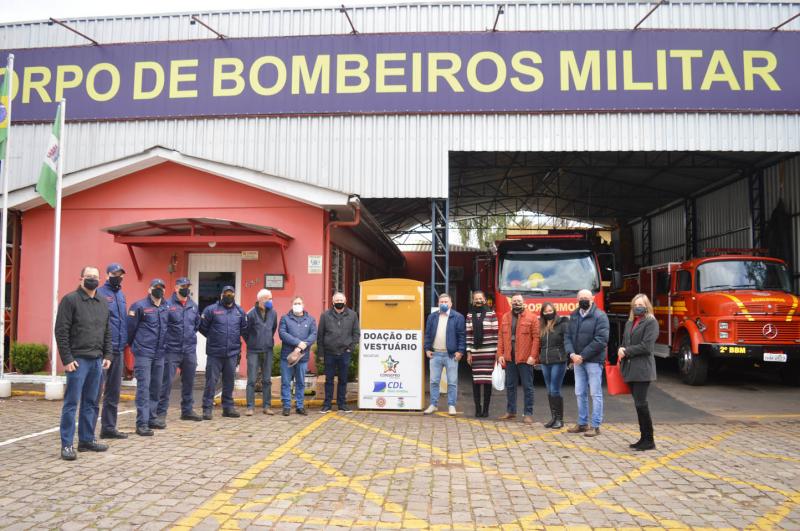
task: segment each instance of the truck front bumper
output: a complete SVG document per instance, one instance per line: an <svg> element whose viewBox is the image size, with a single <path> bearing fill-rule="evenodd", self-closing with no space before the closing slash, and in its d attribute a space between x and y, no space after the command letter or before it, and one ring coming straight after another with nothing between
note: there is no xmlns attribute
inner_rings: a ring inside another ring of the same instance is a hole
<svg viewBox="0 0 800 531"><path fill-rule="evenodd" d="M738 360L760 364L764 363L777 366L781 366L790 363L800 363L800 345L772 345L766 346L722 344L700 344L700 353L708 356L713 359L732 361Z"/></svg>

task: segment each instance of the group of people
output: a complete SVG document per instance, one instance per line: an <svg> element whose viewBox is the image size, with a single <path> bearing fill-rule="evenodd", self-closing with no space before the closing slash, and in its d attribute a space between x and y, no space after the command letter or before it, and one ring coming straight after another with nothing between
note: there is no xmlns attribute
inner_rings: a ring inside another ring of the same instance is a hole
<svg viewBox="0 0 800 531"><path fill-rule="evenodd" d="M304 416L305 375L313 344L317 343L317 352L325 361L325 397L322 412L330 412L332 403L334 379L338 378L336 399L339 411L350 412L346 402L347 375L351 356L361 336L357 313L347 307L344 293L333 294L331 308L323 313L318 323L305 309L302 296L294 297L290 311L279 318L268 289L259 290L254 307L246 312L235 301L236 292L233 286L223 287L219 300L201 311L191 296L191 281L186 277L177 278L171 296L163 279L151 280L145 297L128 306L122 288L125 270L118 262L106 267L106 279L101 287L99 268L87 266L82 269L78 288L63 297L58 308L55 326L56 343L66 374L66 388L60 423L61 457L69 461L77 459L74 444L76 414L79 407L77 451L105 452L108 446L95 440L95 430L102 397L100 439L125 439L129 436L116 428L126 345L133 351L136 383L136 435L153 436L155 430L165 429L172 385L179 369L181 377L181 420L190 421L212 420L217 383L222 380L222 417L239 417L233 398L235 376L241 357L242 338L247 346L246 416L254 415L257 373L261 372L263 413L271 416L271 382L274 340L277 330L281 343L280 362L282 415L291 414L291 389L293 383L296 413ZM206 338L206 371L201 415L194 411L193 389L197 365L197 332Z"/></svg>
<svg viewBox="0 0 800 531"><path fill-rule="evenodd" d="M498 419L511 420L517 416L517 387L521 383L523 394L523 423L532 424L534 404L534 369L540 366L546 386L551 417L543 426L560 430L564 425L564 403L561 391L567 369L573 368L578 412L576 424L566 430L570 433L581 433L587 437L598 437L603 419L603 399L602 380L607 353L610 327L607 315L594 304L594 294L588 290L580 290L577 295L577 307L569 317L559 316L553 303L544 302L537 316L526 304L521 294L511 296L511 311L499 317L487 304L485 294L479 290L473 293L471 310L465 317L452 308L451 296L443 293L439 298L439 311L429 315L426 322L424 348L430 364L430 404L424 413L431 414L438 410L442 369L446 369L448 414L456 416L458 362L466 354L472 373L476 417L488 417L492 388L492 374L497 364L505 370L506 412ZM630 312L617 353L622 376L631 388L640 428L640 439L629 446L640 451L655 449L653 426L647 400L649 384L656 379L654 348L659 332L659 326L647 295L639 294L632 298ZM591 417L589 406L590 395L592 403Z"/></svg>

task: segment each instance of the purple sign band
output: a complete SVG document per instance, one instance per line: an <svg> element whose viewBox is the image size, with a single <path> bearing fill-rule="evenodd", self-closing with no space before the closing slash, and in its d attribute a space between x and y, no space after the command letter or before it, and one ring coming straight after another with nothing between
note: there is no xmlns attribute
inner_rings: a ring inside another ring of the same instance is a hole
<svg viewBox="0 0 800 531"><path fill-rule="evenodd" d="M13 121L50 121L60 97L69 100L69 120L100 120L211 116L340 114L662 111L800 112L800 32L742 31L662 31L523 32L348 35L209 40L15 50Z"/></svg>

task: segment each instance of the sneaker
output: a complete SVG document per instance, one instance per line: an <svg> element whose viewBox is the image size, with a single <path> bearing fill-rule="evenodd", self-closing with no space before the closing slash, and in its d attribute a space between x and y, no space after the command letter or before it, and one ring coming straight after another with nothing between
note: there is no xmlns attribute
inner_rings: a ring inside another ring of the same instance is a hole
<svg viewBox="0 0 800 531"><path fill-rule="evenodd" d="M136 434L142 436L153 436L154 434L153 430L148 427L144 426L137 426L136 430Z"/></svg>
<svg viewBox="0 0 800 531"><path fill-rule="evenodd" d="M127 439L128 435L115 429L111 430L101 430L100 437L102 439Z"/></svg>
<svg viewBox="0 0 800 531"><path fill-rule="evenodd" d="M296 413L303 416L307 416L307 413L305 409L303 408L297 408L296 411Z"/></svg>
<svg viewBox="0 0 800 531"><path fill-rule="evenodd" d="M273 416L274 414L273 410L269 408L265 408L264 410L263 408L263 414L266 415Z"/></svg>
<svg viewBox="0 0 800 531"><path fill-rule="evenodd" d="M438 409L437 406L431 405L430 404L428 408L424 410L423 414L425 415L429 415L434 413L439 410Z"/></svg>
<svg viewBox="0 0 800 531"><path fill-rule="evenodd" d="M568 434L569 433L583 433L588 431L588 426L586 425L581 425L577 424L572 427L567 429Z"/></svg>
<svg viewBox="0 0 800 531"><path fill-rule="evenodd" d="M182 414L180 418L181 420L188 421L201 421L204 419L194 411L188 411L190 412L182 413Z"/></svg>
<svg viewBox="0 0 800 531"><path fill-rule="evenodd" d="M346 413L352 413L353 410L346 405L343 405L338 407L338 411Z"/></svg>
<svg viewBox="0 0 800 531"><path fill-rule="evenodd" d="M448 406L448 413L450 416L454 416L458 414L457 413L455 406Z"/></svg>
<svg viewBox="0 0 800 531"><path fill-rule="evenodd" d="M527 415L523 416L522 422L528 424L533 424L534 422L533 417L530 415Z"/></svg>
<svg viewBox="0 0 800 531"><path fill-rule="evenodd" d="M202 420L207 421L208 421L212 420L213 416L213 410L209 409L204 409L203 412L202 416Z"/></svg>
<svg viewBox="0 0 800 531"><path fill-rule="evenodd" d="M497 420L507 420L514 419L516 416L516 414L508 412L507 412L497 418L499 419Z"/></svg>
<svg viewBox="0 0 800 531"><path fill-rule="evenodd" d="M83 441L79 442L78 449L79 452L89 451L96 452L104 452L108 449L107 445L99 443L95 440L92 441L84 442Z"/></svg>
<svg viewBox="0 0 800 531"><path fill-rule="evenodd" d="M289 416L290 414L290 408L283 408L282 411L282 415L285 416Z"/></svg>
<svg viewBox="0 0 800 531"><path fill-rule="evenodd" d="M323 406L320 411L320 413L325 414L331 412L331 407L329 406Z"/></svg>
<svg viewBox="0 0 800 531"><path fill-rule="evenodd" d="M234 418L238 418L240 417L240 413L235 409L226 409L228 410L223 409L222 417Z"/></svg>
<svg viewBox="0 0 800 531"><path fill-rule="evenodd" d="M596 428L592 428L585 432L584 435L586 437L595 437L600 435L600 428L598 427Z"/></svg>
<svg viewBox="0 0 800 531"><path fill-rule="evenodd" d="M152 429L165 429L166 427L166 423L164 420L160 419L155 419L157 420L154 420L149 423L149 427Z"/></svg>
<svg viewBox="0 0 800 531"><path fill-rule="evenodd" d="M73 446L66 446L61 449L61 459L68 461L72 461L76 460L77 456Z"/></svg>
<svg viewBox="0 0 800 531"><path fill-rule="evenodd" d="M254 412L254 409L252 408L247 408L246 411L245 415L248 416L253 416Z"/></svg>

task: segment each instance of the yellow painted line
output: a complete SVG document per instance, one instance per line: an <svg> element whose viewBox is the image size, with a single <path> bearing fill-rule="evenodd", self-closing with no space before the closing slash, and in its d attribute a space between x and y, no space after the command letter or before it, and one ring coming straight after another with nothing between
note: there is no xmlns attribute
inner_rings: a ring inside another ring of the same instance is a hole
<svg viewBox="0 0 800 531"><path fill-rule="evenodd" d="M384 435L390 438L404 442L418 447L427 449L438 456L445 457L449 457L449 453L441 449L423 442L400 435L366 424L347 418L338 415L336 419L362 428L363 429Z"/></svg>
<svg viewBox="0 0 800 531"><path fill-rule="evenodd" d="M792 305L790 310L787 315L786 320L786 322L791 322L796 311L798 304L798 299L795 295L791 295L792 299Z"/></svg>
<svg viewBox="0 0 800 531"><path fill-rule="evenodd" d="M702 470L676 465L666 465L668 469L686 474L690 474L707 479L712 479L722 481L734 485L743 486L747 486L763 492L777 493L787 498L791 498L797 494L796 492L788 491L766 485L731 477L720 475Z"/></svg>
<svg viewBox="0 0 800 531"><path fill-rule="evenodd" d="M749 312L749 311L741 300L737 297L733 295L725 293L717 293L717 294L728 298L734 302L737 306L742 314L746 317L748 321L755 321L755 319Z"/></svg>
<svg viewBox="0 0 800 531"><path fill-rule="evenodd" d="M800 463L800 459L772 453L765 453L745 451L729 449L724 448L720 450L727 454L736 455L754 457L759 458L779 460L784 461L791 462Z"/></svg>
<svg viewBox="0 0 800 531"><path fill-rule="evenodd" d="M607 431L618 433L625 434L636 437L640 436L640 432L630 429L626 429L608 425L603 425L603 429ZM657 439L671 442L684 443L690 442L683 439L679 439L672 437L667 436L659 435Z"/></svg>
<svg viewBox="0 0 800 531"><path fill-rule="evenodd" d="M226 487L204 503L188 516L180 520L173 529L186 529L197 525L210 515L222 526L229 520L234 511L241 508L241 504L237 505L228 503L242 487L246 486L253 478L298 445L306 437L326 422L335 417L335 415L323 415L295 434L284 443L272 451L263 459L246 470L230 481Z"/></svg>
<svg viewBox="0 0 800 531"><path fill-rule="evenodd" d="M28 390L12 390L12 396L21 396L44 397L46 393L42 391ZM120 401L135 401L135 395L130 395L120 394Z"/></svg>
<svg viewBox="0 0 800 531"><path fill-rule="evenodd" d="M404 527L403 522L389 522L377 520L360 520L345 518L329 518L309 516L279 515L264 515L254 521L261 523L295 523L322 526L355 527L401 529Z"/></svg>
<svg viewBox="0 0 800 531"><path fill-rule="evenodd" d="M774 510L762 516L745 529L749 530L769 530L779 528L781 522L795 509L800 505L800 495L796 495L781 504Z"/></svg>

